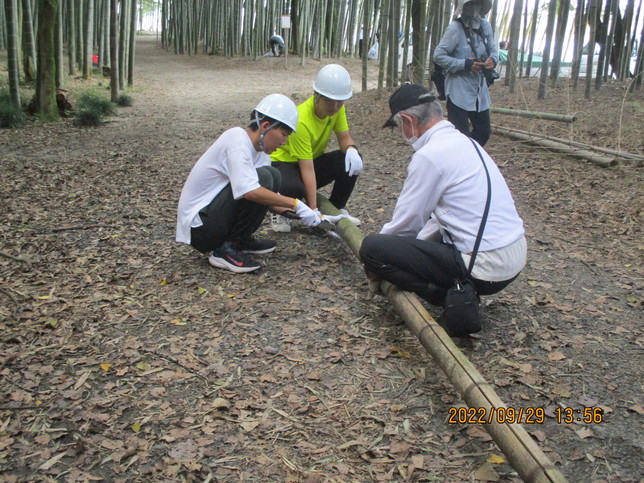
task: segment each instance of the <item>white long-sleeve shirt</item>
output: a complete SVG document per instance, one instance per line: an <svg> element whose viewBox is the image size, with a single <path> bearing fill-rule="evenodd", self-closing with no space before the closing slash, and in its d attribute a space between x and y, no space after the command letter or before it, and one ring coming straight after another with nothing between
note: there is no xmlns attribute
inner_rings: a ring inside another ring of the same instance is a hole
<svg viewBox="0 0 644 483"><path fill-rule="evenodd" d="M428 240L440 233L445 244L451 242L445 231L450 233L456 247L462 254L467 266L469 255L473 249L485 206L487 195L487 179L482 162L469 138L458 131L449 121L444 120L437 123L420 137L413 145L415 152L408 167L408 173L394 211L391 221L383 226L380 234L394 234ZM492 194L489 213L472 276L482 280L495 281L506 280L519 273L525 264L526 252L523 223L516 210L513 198L501 173L491 157L479 146L480 151L489 170Z"/></svg>

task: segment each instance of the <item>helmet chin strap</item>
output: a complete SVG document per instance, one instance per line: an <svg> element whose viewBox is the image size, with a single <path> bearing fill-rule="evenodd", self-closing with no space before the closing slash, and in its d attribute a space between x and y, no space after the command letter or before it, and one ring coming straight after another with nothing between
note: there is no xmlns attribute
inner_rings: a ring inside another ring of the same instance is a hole
<svg viewBox="0 0 644 483"><path fill-rule="evenodd" d="M259 151L262 152L264 151L264 138L265 134L276 127L281 123L278 121L273 122L266 130L262 130L261 127L261 119L259 118L259 114L256 110L255 113L255 121L257 124L260 130L259 147Z"/></svg>

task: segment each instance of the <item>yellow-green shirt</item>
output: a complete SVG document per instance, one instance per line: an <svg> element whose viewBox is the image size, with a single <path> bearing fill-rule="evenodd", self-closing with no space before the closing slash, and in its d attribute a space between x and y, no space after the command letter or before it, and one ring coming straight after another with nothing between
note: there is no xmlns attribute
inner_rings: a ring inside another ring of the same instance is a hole
<svg viewBox="0 0 644 483"><path fill-rule="evenodd" d="M314 95L298 106L298 124L295 132L288 137L287 144L275 150L271 155L271 161L296 162L301 159L314 159L324 154L332 132L338 133L347 131L349 128L346 116L346 110L344 105L335 115L321 119L316 116L314 110Z"/></svg>

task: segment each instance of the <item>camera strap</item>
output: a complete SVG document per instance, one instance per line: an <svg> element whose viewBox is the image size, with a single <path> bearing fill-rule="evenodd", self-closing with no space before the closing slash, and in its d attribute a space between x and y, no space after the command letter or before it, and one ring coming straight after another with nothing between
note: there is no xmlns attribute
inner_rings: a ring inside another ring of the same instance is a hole
<svg viewBox="0 0 644 483"><path fill-rule="evenodd" d="M485 48L488 58L490 54L490 50L488 45L486 36L483 34L482 27L481 23L481 28L474 30L466 26L460 17L456 19L462 26L468 43L469 44L475 59L477 59L478 55L474 47L472 40L472 32L476 32L481 38Z"/></svg>

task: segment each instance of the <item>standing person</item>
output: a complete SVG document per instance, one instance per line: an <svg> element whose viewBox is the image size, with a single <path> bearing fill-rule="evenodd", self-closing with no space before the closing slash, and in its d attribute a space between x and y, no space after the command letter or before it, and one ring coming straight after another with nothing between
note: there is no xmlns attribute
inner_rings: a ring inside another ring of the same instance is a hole
<svg viewBox="0 0 644 483"><path fill-rule="evenodd" d="M450 23L434 52L434 61L445 70L445 91L447 98L448 119L458 130L476 140L481 146L485 145L491 135L490 116L491 103L488 86L484 74L485 70L493 70L498 62L498 51L490 23L483 18L489 11L492 4L491 0L459 0L457 11L460 15L457 20ZM471 132L469 125L470 121L472 126Z"/></svg>
<svg viewBox="0 0 644 483"><path fill-rule="evenodd" d="M391 116L384 126L395 126L415 151L408 166L406 178L391 219L378 234L369 235L363 241L360 251L372 293L382 278L402 289L414 292L432 304L443 306L447 290L465 273L481 223L488 190L488 185L484 161L490 176L491 196L489 211L478 253L470 276L479 296L498 293L517 277L526 263L527 247L522 220L517 213L511 193L500 171L490 156L480 147L482 160L472 142L443 117L441 103L422 86L415 84L406 84L392 94L389 101Z"/></svg>
<svg viewBox="0 0 644 483"><path fill-rule="evenodd" d="M271 51L274 57L282 56L284 52L285 44L283 37L277 34L273 34L269 40Z"/></svg>
<svg viewBox="0 0 644 483"><path fill-rule="evenodd" d="M276 245L275 241L252 238L253 233L259 228L269 207L277 211L292 209L306 225L317 226L320 222L320 217L304 203L296 199L278 194L281 178L279 172L270 166L269 154L286 142L288 135L296 129L298 118L296 106L288 97L278 94L273 94L264 98L251 113L251 122L247 128L235 127L225 131L201 157L193 167L183 187L178 206L176 230L176 241L188 244L203 253L212 252L208 260L211 265L238 273L251 272L260 269L261 265L246 254L262 254L272 252Z"/></svg>
<svg viewBox="0 0 644 483"><path fill-rule="evenodd" d="M320 70L313 84L314 94L298 106L299 120L296 132L289 136L287 144L275 151L271 156L272 166L279 170L282 176L282 186L279 191L285 195L305 199L310 208L317 209L316 193L318 188L334 183L329 201L356 225L360 225L360 220L349 215L345 208L355 185L358 175L363 168L363 162L349 130L344 103L352 96L351 78L346 69L338 64L328 64ZM272 230L278 232L290 232L291 227L287 218L275 214L272 218ZM332 132L335 133L340 149L325 153Z"/></svg>

